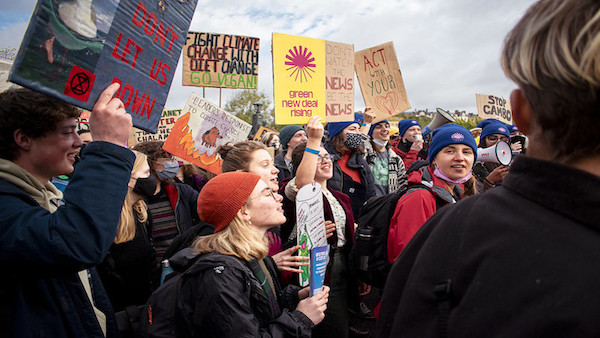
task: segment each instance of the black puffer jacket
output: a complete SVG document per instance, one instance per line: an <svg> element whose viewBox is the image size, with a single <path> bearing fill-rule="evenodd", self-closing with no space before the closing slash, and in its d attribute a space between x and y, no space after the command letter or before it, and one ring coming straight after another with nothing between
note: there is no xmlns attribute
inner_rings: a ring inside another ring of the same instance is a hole
<svg viewBox="0 0 600 338"><path fill-rule="evenodd" d="M189 269L182 276L176 312L177 337L310 337L313 324L310 319L300 312L293 310L298 302L298 287L289 286L282 290L279 284L275 265L271 258L267 256L265 262L274 282L282 314L275 318L272 314L268 299L258 281L244 261L235 257L213 252L199 257Z"/></svg>

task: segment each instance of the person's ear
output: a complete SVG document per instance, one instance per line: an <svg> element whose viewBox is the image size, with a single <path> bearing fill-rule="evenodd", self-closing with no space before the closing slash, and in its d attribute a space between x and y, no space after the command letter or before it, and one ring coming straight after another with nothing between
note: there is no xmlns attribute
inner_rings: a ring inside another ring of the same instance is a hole
<svg viewBox="0 0 600 338"><path fill-rule="evenodd" d="M13 136L14 140L18 147L26 151L27 151L31 148L32 138L26 134L24 133L22 129L18 129L14 131Z"/></svg>
<svg viewBox="0 0 600 338"><path fill-rule="evenodd" d="M246 207L247 206L242 206L242 208L237 212L237 216L242 220L247 223L250 223L251 221L251 215Z"/></svg>
<svg viewBox="0 0 600 338"><path fill-rule="evenodd" d="M531 128L531 108L524 95L523 91L520 89L516 89L511 92L510 99L512 114L513 119L518 129L525 134L530 134Z"/></svg>

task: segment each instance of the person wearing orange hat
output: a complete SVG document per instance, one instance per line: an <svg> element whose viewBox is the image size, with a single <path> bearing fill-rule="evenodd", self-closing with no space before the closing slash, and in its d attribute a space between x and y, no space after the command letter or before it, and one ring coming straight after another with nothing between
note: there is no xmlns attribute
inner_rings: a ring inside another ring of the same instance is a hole
<svg viewBox="0 0 600 338"><path fill-rule="evenodd" d="M321 322L328 302L329 288L324 286L324 290L309 298L309 289L290 286L282 289L278 281L276 265L268 255L266 235L268 229L285 222L280 195L274 193L258 175L245 172L229 172L217 176L209 181L199 194L197 208L200 217L215 226L215 233L198 239L192 246L199 255L194 264L181 276L178 300L175 312L177 334L182 337L232 337L265 335L285 337L308 337L313 326Z"/></svg>

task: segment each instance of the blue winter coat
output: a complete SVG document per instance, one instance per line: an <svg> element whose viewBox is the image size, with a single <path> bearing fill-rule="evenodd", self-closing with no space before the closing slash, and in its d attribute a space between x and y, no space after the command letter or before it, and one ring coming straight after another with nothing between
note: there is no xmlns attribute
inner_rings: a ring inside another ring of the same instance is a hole
<svg viewBox="0 0 600 338"><path fill-rule="evenodd" d="M109 301L94 267L102 262L114 238L135 157L129 149L105 142L92 142L83 151L82 158L64 194L63 204L53 214L43 208L28 195L14 185L4 180L0 180L0 267L2 274L0 281L0 337L102 337L102 331L76 272L89 268L92 279L92 292L96 306L107 315L107 337L119 336Z"/></svg>

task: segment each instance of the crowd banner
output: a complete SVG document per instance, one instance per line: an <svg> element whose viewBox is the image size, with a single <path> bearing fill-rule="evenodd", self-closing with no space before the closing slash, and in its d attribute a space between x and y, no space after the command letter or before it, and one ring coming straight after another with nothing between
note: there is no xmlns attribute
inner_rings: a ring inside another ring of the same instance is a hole
<svg viewBox="0 0 600 338"><path fill-rule="evenodd" d="M492 95L482 94L476 94L476 101L477 105L478 115L481 119L495 118L509 125L513 124L512 113L510 101L503 98Z"/></svg>
<svg viewBox="0 0 600 338"><path fill-rule="evenodd" d="M145 131L156 132L157 128L179 58L196 5L198 0L180 1L122 0L90 1L66 1L38 0L36 7L15 60L11 74L10 81L57 98L90 111L102 91L110 84L115 82L121 85L115 96L121 99L127 112L132 115L133 125Z"/></svg>
<svg viewBox="0 0 600 338"><path fill-rule="evenodd" d="M352 52L354 46L323 40L277 33L273 33L272 39L275 115L276 124L305 124L311 116L321 116L326 122L339 121L348 121L353 119L353 97L354 78L352 73L353 65Z"/></svg>
<svg viewBox="0 0 600 338"><path fill-rule="evenodd" d="M182 83L185 86L211 87L226 88L257 89L260 39L254 37L202 32L188 32L185 44L183 48Z"/></svg>
<svg viewBox="0 0 600 338"><path fill-rule="evenodd" d="M262 139L263 135L267 133L268 132L273 132L278 135L279 133L279 132L275 130L264 126L260 126L255 135L253 139L255 141L259 141Z"/></svg>
<svg viewBox="0 0 600 338"><path fill-rule="evenodd" d="M215 174L220 174L222 160L216 151L219 146L230 142L233 143L246 140L252 126L193 92L183 109L182 114L176 121L163 146L166 151Z"/></svg>
<svg viewBox="0 0 600 338"><path fill-rule="evenodd" d="M310 257L311 248L326 246L327 242L323 206L323 196L321 186L313 181L299 190L296 197L296 230L297 242L301 247L299 250L299 256ZM299 275L299 280L300 286L309 286L311 266L301 267L302 271Z"/></svg>
<svg viewBox="0 0 600 338"><path fill-rule="evenodd" d="M150 133L140 129L136 128L132 128L128 142L128 147L132 147L139 143L149 141L165 141L169 135L176 121L181 115L182 109L164 109L161 118L159 122L158 128L156 133Z"/></svg>
<svg viewBox="0 0 600 338"><path fill-rule="evenodd" d="M355 61L355 69L363 98L366 106L371 107L376 115L376 119L372 122L377 122L408 110L410 107L394 47L392 42L388 42L383 44L356 52L354 55Z"/></svg>

